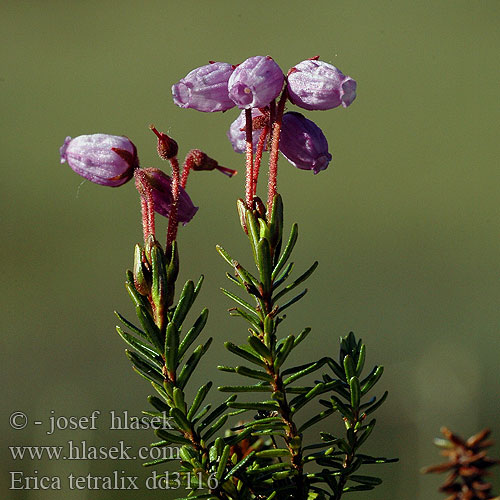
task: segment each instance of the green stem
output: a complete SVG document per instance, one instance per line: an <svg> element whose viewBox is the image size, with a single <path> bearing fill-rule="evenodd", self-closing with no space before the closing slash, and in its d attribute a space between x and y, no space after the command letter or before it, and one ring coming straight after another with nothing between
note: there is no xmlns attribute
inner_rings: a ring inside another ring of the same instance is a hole
<svg viewBox="0 0 500 500"><path fill-rule="evenodd" d="M196 431L193 424L190 421L190 427L189 431L182 431L183 436L191 442L193 447L196 452L203 456L207 456L209 452L208 448L202 444L200 435ZM218 487L215 489L209 489L210 493L216 497L221 500L228 500L229 497ZM168 378L164 375L166 381L169 381L175 388L179 387L175 384L176 375L174 372L173 374L169 374ZM205 469L205 473L210 476L211 471ZM167 373L167 369L164 365L163 373ZM173 379L172 381L171 375L173 375ZM184 396L184 390L183 393Z"/></svg>
<svg viewBox="0 0 500 500"><path fill-rule="evenodd" d="M281 376L279 370L275 372L272 367L268 367L268 373L273 376L273 381L271 385L273 389L273 394L278 394L279 412L287 427L285 435L285 443L290 453L291 459L291 464L296 473L296 480L297 490L295 498L303 500L307 498L304 481L302 457L302 445L297 446L297 441L302 439L293 420L291 409L287 401L286 390Z"/></svg>
<svg viewBox="0 0 500 500"><path fill-rule="evenodd" d="M274 378L271 383L273 398L279 403L279 409L278 411L287 427L285 433L285 443L290 453L292 467L296 472L295 478L297 489L295 499L304 500L308 497L305 488L303 469L301 437L293 420L292 412L287 400L286 388L279 370L274 368L274 363L276 356L275 346L276 342L274 331L272 334L272 358L266 362L266 372ZM265 305L264 317L271 314L272 306L272 289L271 292L263 297L263 301ZM262 330L259 335L264 338L265 334Z"/></svg>
<svg viewBox="0 0 500 500"><path fill-rule="evenodd" d="M344 469L348 469L352 464L354 460L357 447L356 431L354 431L354 441L349 451L345 456L343 465ZM348 474L345 474L343 470L338 481L338 488L336 492L333 500L340 500L343 494L343 490L347 482L348 478ZM351 423L353 429L354 429L359 420L358 412L355 412L353 420Z"/></svg>

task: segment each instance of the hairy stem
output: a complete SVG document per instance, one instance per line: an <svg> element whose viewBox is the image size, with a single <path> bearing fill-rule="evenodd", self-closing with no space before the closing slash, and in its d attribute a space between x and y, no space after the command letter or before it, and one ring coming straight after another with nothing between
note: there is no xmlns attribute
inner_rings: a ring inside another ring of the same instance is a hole
<svg viewBox="0 0 500 500"><path fill-rule="evenodd" d="M284 109L288 94L286 86L283 91L277 107L276 114L272 123L272 131L271 146L269 162L268 194L267 205L267 211L269 218L272 211L272 204L277 192L277 177L278 165L279 143Z"/></svg>
<svg viewBox="0 0 500 500"><path fill-rule="evenodd" d="M264 126L260 135L259 140L257 145L255 159L253 169L253 193L255 194L257 191L257 185L259 172L263 153L265 145L269 131L269 126Z"/></svg>
<svg viewBox="0 0 500 500"><path fill-rule="evenodd" d="M186 187L188 177L193 165L194 160L192 156L188 154L186 158L183 166L181 179L180 184L182 188Z"/></svg>
<svg viewBox="0 0 500 500"><path fill-rule="evenodd" d="M135 183L136 187L140 195L141 205L142 222L144 239L145 245L150 235L151 236L155 236L155 217L154 206L151 187L145 178L144 172L139 167L134 171Z"/></svg>
<svg viewBox="0 0 500 500"><path fill-rule="evenodd" d="M254 193L253 186L254 186L253 181L253 152L252 129L252 114L251 109L246 109L245 114L246 122L245 120L246 144L246 170L245 187L246 185L245 194L245 199L247 208L251 209L252 207Z"/></svg>
<svg viewBox="0 0 500 500"><path fill-rule="evenodd" d="M169 159L172 167L172 203L170 212L169 217L169 221L168 225L167 234L166 251L170 248L173 242L176 238L178 225L178 217L177 219L178 206L180 179L179 164L176 156L173 158Z"/></svg>

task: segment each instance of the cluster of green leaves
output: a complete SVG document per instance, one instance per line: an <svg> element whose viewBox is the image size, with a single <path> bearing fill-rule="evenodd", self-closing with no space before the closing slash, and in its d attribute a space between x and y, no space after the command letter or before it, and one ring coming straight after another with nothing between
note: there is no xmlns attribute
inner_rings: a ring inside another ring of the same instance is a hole
<svg viewBox="0 0 500 500"><path fill-rule="evenodd" d="M160 440L151 446L179 448L181 478L191 491L186 498L249 499L340 499L344 492L369 490L381 482L378 478L356 473L363 464L385 463L393 460L359 453L359 449L373 430L376 421L367 419L386 399L387 392L379 399L367 395L382 376L382 367L375 367L366 377L362 376L366 354L365 346L351 334L341 340L339 362L327 356L305 364L288 366L289 356L308 336L311 328L280 338L277 334L278 326L285 318L283 311L305 296L307 288L288 298L288 294L307 279L317 267L316 261L296 279L290 278L295 265L290 260L299 233L295 223L282 249L283 209L281 198L276 196L269 218L262 206L250 211L240 202L239 209L242 225L249 238L257 272L252 274L222 248L217 249L234 271L226 276L251 298L244 298L228 290L222 291L237 304L230 311L232 315L242 317L249 325L249 334L244 345L226 341L225 348L243 360L235 366L219 366L220 370L246 377L250 382L219 387L220 391L231 395L214 408L206 400L213 383L208 382L199 388L189 402L185 389L212 339L192 348L207 322L208 311L204 309L189 330L183 324L200 290L203 278L196 284L187 280L175 304L175 285L178 273L178 256L176 243L166 253L153 238L143 248L137 245L135 251L134 270L127 273L126 287L134 304L141 328L118 316L131 333L117 328L119 334L133 349L126 352L135 370L152 384L158 395L148 397L153 409L145 413L165 423L155 431ZM304 444L304 432L336 412L342 419L345 435L338 436L333 432L319 432L317 442ZM242 415L245 420L226 430L228 417ZM166 453L164 457L144 465L157 465L172 459L172 453ZM313 401L322 405L320 411L311 410ZM311 376L319 373L321 379L310 381Z"/></svg>
<svg viewBox="0 0 500 500"><path fill-rule="evenodd" d="M380 478L374 476L356 474L361 465L390 463L398 460L359 453L359 449L366 441L375 427L376 419L367 419L383 404L389 394L386 390L380 398L368 395L383 374L383 366L375 366L366 376L362 376L366 357L366 348L361 339L357 340L351 331L347 336L340 339L339 363L328 357L327 362L333 373L333 377L329 374L323 374L324 383L338 382L332 390L333 393L329 400L318 401L326 408L339 413L345 425L345 436L340 437L328 432L320 432L323 443L329 445L327 449L310 455L306 460L311 460L324 468L320 474L330 488L334 496L324 498L340 499L343 493L370 490L382 482Z"/></svg>
<svg viewBox="0 0 500 500"><path fill-rule="evenodd" d="M195 284L191 281L186 282L175 305L173 299L178 271L178 257L176 243L167 255L153 238L144 249L136 246L134 272L127 271L126 287L135 306L137 316L142 328L136 326L117 313L118 317L132 333L126 332L117 326L118 333L133 350L126 351L135 371L151 383L158 395L151 395L148 399L154 409L145 413L164 423L155 431L160 441L153 443L154 447L176 447L181 458L180 474L185 484L193 488L189 498L239 498L232 479L251 457L239 461L233 447L246 436L240 432L223 438L214 436L224 425L228 417L228 404L235 400L235 396L231 396L221 404L212 409L212 405L205 402L212 385L210 381L200 387L191 402L187 401L185 389L200 360L212 342L212 337L192 350L192 346L204 328L208 315L208 309L203 309L191 328L185 331L183 323L200 290L203 277ZM165 453L163 458L144 464L150 467L171 460L173 453Z"/></svg>
<svg viewBox="0 0 500 500"><path fill-rule="evenodd" d="M247 463L245 485L252 498L339 498L345 492L371 489L381 482L378 478L354 474L362 464L383 463L393 460L359 454L358 449L366 441L375 424L374 419L366 424L364 420L384 402L387 392L379 400L373 398L366 402L362 401L382 375L382 367L375 367L366 378L360 378L364 366L365 348L361 341L356 342L353 333L341 340L340 364L328 357L298 366L284 367L289 355L306 337L311 329L306 328L297 336L277 337L277 327L285 317L281 312L306 295L307 288L282 304L282 299L310 276L317 266L317 261L297 278L287 284L294 266L289 260L298 237L298 226L293 224L287 243L281 252L283 225L283 205L279 194L275 199L270 217L258 208L250 211L240 202L239 211L242 225L249 238L257 271L255 276L229 255L222 247L218 247L219 252L233 270L234 274L226 273L229 279L252 297L251 302L227 290L222 291L238 305L229 312L248 321L250 334L243 345L226 342L225 347L245 362L236 366L219 366L220 370L237 374L253 380L251 384L234 385L218 387L222 392L269 394L265 399L228 402L235 413L253 411L255 416L242 425L233 429L252 437L267 436L271 438L269 448L255 453L252 460ZM339 413L345 423L346 437L336 437L330 433L321 433L321 442L303 445L303 432L335 412ZM326 408L296 424L298 414L320 395L332 393L331 399L318 401ZM298 385L298 381L324 367L330 367L334 376L324 372L321 379L308 384ZM314 463L322 468L320 472L305 472L305 466Z"/></svg>

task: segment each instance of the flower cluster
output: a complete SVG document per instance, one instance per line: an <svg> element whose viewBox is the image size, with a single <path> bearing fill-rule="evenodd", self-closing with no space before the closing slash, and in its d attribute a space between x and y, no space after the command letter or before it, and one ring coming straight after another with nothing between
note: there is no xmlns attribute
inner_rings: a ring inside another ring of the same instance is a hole
<svg viewBox="0 0 500 500"><path fill-rule="evenodd" d="M67 137L60 151L61 163L67 163L77 174L94 183L111 187L117 187L123 185L133 177L143 177L151 191L154 202L154 211L169 218L172 204L172 178L157 168L140 168L136 147L127 137L102 134L92 134L90 135L82 135L75 138ZM179 199L178 216L179 222L188 223L199 209L194 205L186 191L181 186Z"/></svg>
<svg viewBox="0 0 500 500"><path fill-rule="evenodd" d="M158 136L157 148L160 158L170 161L172 168L172 177L157 168L142 168L139 163L136 146L126 137L104 134L81 135L75 138L67 137L60 149L61 163L67 163L77 174L94 183L111 187L117 187L126 183L134 177L136 186L141 198L145 242L154 232L154 212L170 219L167 241L167 248L176 237L177 223L187 224L194 216L198 209L184 189L190 170L212 170L216 169L229 176L235 175L235 171L221 166L213 159L199 150L192 150L186 156L181 174L177 160L178 146L175 140L163 133L158 132L155 127L151 126L152 131Z"/></svg>
<svg viewBox="0 0 500 500"><path fill-rule="evenodd" d="M315 123L296 111L284 112L287 101L305 110L323 110L349 106L356 97L356 82L333 66L316 58L303 61L291 68L286 77L278 64L269 56L253 56L237 65L217 61L195 69L171 87L174 101L179 106L205 112L225 111L238 106L242 111L230 127L227 135L235 151L246 154L246 207L252 207L257 202L256 188L263 151L269 149L268 211L277 193L276 182L279 151L295 167L317 173L327 168L332 159L327 140L320 128ZM102 134L83 135L75 138L67 137L60 149L61 162L66 163L79 175L97 184L113 187L121 186L133 178L141 198L145 239L154 232L154 212L169 218L169 231L167 246L175 239L177 223L188 223L198 210L184 189L191 170L217 170L231 177L235 171L222 166L198 149L188 152L181 171L177 158L178 146L173 139L151 127L158 139L157 147L159 156L171 163L172 177L155 168L141 168L136 147L127 137Z"/></svg>
<svg viewBox="0 0 500 500"><path fill-rule="evenodd" d="M356 97L356 82L332 65L314 58L303 61L290 69L286 77L277 63L270 56L253 56L236 66L223 62L213 62L195 69L172 86L173 99L178 106L205 112L225 111L236 106L243 110L231 125L227 134L235 152L244 153L250 140L254 153L259 154L259 141L262 150L269 147L274 123L278 122L282 131L277 146L285 158L295 167L317 173L327 167L332 158L328 150L328 143L321 129L313 122L298 112L283 112L286 99L298 107L308 110L327 110L341 106L348 107ZM281 95L282 105L281 116L275 100ZM247 125L249 111L253 124Z"/></svg>

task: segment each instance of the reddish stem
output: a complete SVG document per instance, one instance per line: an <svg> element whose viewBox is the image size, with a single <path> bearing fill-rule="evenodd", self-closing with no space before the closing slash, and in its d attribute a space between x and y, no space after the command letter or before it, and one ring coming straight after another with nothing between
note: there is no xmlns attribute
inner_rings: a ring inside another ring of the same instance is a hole
<svg viewBox="0 0 500 500"><path fill-rule="evenodd" d="M188 176L191 170L193 165L193 161L194 161L192 156L188 154L186 158L185 159L182 171L182 175L180 183L181 187L184 188L186 187Z"/></svg>
<svg viewBox="0 0 500 500"><path fill-rule="evenodd" d="M145 246L150 235L152 234L149 227L148 222L148 204L146 200L143 196L140 196L141 207L142 219L144 242Z"/></svg>
<svg viewBox="0 0 500 500"><path fill-rule="evenodd" d="M143 172L139 167L134 171L135 183L136 187L140 195L144 241L145 245L149 237L155 235L155 216L153 198L151 188Z"/></svg>
<svg viewBox="0 0 500 500"><path fill-rule="evenodd" d="M246 127L245 126L246 133L246 176L245 181L246 205L248 209L252 208L254 192L253 189L253 159L252 122L252 114L251 109L245 109Z"/></svg>
<svg viewBox="0 0 500 500"><path fill-rule="evenodd" d="M177 216L178 210L178 203L180 188L180 177L179 164L176 156L169 159L172 169L172 203L169 218L167 233L166 249L168 250L176 239L178 224Z"/></svg>
<svg viewBox="0 0 500 500"><path fill-rule="evenodd" d="M257 145L255 159L253 169L253 193L255 194L257 191L257 184L258 178L262 157L263 152L269 130L269 126L264 126L260 135L259 140Z"/></svg>
<svg viewBox="0 0 500 500"><path fill-rule="evenodd" d="M273 200L277 193L277 173L278 165L279 143L281 129L282 123L282 119L286 101L288 96L287 91L287 86L283 91L277 107L275 118L272 124L272 132L271 147L269 163L268 195L267 206L267 211L268 219L271 215Z"/></svg>

